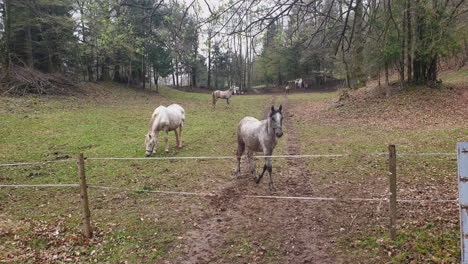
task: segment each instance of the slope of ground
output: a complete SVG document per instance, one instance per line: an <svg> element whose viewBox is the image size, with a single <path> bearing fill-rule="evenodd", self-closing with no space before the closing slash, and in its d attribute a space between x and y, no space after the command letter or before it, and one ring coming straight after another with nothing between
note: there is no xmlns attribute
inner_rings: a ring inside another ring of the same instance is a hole
<svg viewBox="0 0 468 264"><path fill-rule="evenodd" d="M383 202L362 203L358 202L306 201L246 198L241 195L262 195L379 198L387 196L387 158L356 155L347 158L273 159L273 177L277 190L274 194L268 190L267 178L258 185L246 175L240 178L234 177L235 160L140 161L86 161L88 184L122 187L136 190L128 192L113 190L90 189L92 221L96 236L88 242L80 236L80 212L79 191L74 188L0 189L0 262L53 262L162 263L383 263L391 261L399 263L454 262L458 260L458 220L456 204L400 204L397 242L389 242L387 234L387 204ZM384 153L389 143L396 144L398 152L453 152L455 142L468 140L466 112L463 107L467 93L462 83L452 89L432 90L419 88L386 98L359 98L341 107L335 107L336 93L294 94L287 96L235 96L228 110L221 100L215 112L211 110L210 94L180 92L162 86L159 94L149 91L135 90L112 84L87 84L82 87L86 95L71 97L0 97L0 163L53 160L72 158L79 151L90 157L142 157L144 153L143 141L149 117L158 104L180 103L187 111L183 149L174 149L175 139L170 135L170 154L163 154L161 145L156 156L227 156L236 154L236 125L243 116L264 117L272 103L285 105L284 132L274 154ZM398 196L403 199L456 199L456 161L449 157L410 157L398 159ZM76 183L77 179L75 165L73 161L21 167L0 167L0 184ZM140 189L202 192L213 196L185 196L143 193ZM465 80L457 72L451 80ZM259 168L264 161L259 159L255 162Z"/></svg>
<svg viewBox="0 0 468 264"><path fill-rule="evenodd" d="M321 154L334 153L373 153L386 152L388 144L396 144L398 153L428 152L455 153L455 143L461 141L468 141L468 110L465 105L468 100L468 91L466 83L467 73L465 71L445 77L455 83L447 81L446 88L438 89L416 87L397 93L387 98L370 96L363 90L351 94L351 99L338 107L335 98L318 102L311 101L302 96L290 96L289 100L294 106L292 110L303 139L302 146L305 152ZM399 204L398 225L398 240L394 242L389 241L387 233L388 214L386 203L364 203L351 205L343 203L336 206L337 214L335 218L330 218L327 223L334 232L340 246L339 250L350 262L383 263L391 261L399 263L420 263L424 262L451 263L459 261L458 236L458 208L456 202L438 204ZM386 197L388 192L387 163L385 157L373 157L357 155L345 158L323 158L306 161L313 180L320 183L317 187L319 194L346 197L375 198ZM398 199L456 200L457 194L456 156L435 156L409 157L398 157Z"/></svg>

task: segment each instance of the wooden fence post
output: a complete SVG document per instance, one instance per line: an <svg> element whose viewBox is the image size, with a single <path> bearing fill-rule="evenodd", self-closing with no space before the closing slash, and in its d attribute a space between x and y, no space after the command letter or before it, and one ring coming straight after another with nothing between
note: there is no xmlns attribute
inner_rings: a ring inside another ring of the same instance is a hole
<svg viewBox="0 0 468 264"><path fill-rule="evenodd" d="M397 193L396 170L397 167L396 162L396 149L395 145L389 145L389 162L390 196L389 210L390 212L390 221L389 225L390 237L393 241L396 240L396 227L397 205Z"/></svg>
<svg viewBox="0 0 468 264"><path fill-rule="evenodd" d="M77 158L78 172L80 180L80 188L81 198L83 210L83 233L86 238L91 238L92 234L90 222L90 214L88 198L87 189L86 179L85 174L85 170L84 157L83 153L79 153L78 155L77 153Z"/></svg>

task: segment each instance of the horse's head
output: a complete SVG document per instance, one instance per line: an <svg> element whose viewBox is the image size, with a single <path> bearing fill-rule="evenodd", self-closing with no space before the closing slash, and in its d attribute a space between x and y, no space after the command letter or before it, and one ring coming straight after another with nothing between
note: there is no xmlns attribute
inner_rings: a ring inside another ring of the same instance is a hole
<svg viewBox="0 0 468 264"><path fill-rule="evenodd" d="M150 156L154 151L156 147L157 143L157 138L155 135L147 134L145 137L146 152L146 156Z"/></svg>
<svg viewBox="0 0 468 264"><path fill-rule="evenodd" d="M276 108L273 106L271 107L271 111L269 115L271 125L275 134L278 138L282 136L283 135L282 128L283 115L282 112L282 105L280 105L278 109L274 109Z"/></svg>

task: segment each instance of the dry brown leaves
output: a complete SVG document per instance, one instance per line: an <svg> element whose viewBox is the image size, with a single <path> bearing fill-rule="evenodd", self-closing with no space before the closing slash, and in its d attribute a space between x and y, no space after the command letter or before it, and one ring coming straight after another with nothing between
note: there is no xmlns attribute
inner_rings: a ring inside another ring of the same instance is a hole
<svg viewBox="0 0 468 264"><path fill-rule="evenodd" d="M350 92L350 98L345 100L337 105L336 99L332 99L324 101L307 103L303 109L305 110L304 118L309 121L318 120L326 122L327 124L368 126L382 128L407 129L411 129L423 127L430 129L440 129L452 126L459 126L468 122L468 107L465 106L468 101L468 86L459 84L437 89L422 87L418 87L410 91L403 91L389 97L382 96L381 94L375 92L374 88L362 89Z"/></svg>
<svg viewBox="0 0 468 264"><path fill-rule="evenodd" d="M91 239L87 239L82 236L76 228L69 228L66 223L65 218L61 217L54 223L26 218L19 221L13 221L9 219L0 220L0 250L0 262L6 263L17 262L26 262L45 263L68 262L76 263L82 261L83 257L90 260L97 255L93 248L99 248L104 232L98 228L94 228L94 237Z"/></svg>

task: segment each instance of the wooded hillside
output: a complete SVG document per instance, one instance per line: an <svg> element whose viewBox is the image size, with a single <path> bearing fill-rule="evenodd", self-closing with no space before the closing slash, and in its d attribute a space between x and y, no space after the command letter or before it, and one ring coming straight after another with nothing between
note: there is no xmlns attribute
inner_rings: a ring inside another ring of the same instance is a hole
<svg viewBox="0 0 468 264"><path fill-rule="evenodd" d="M1 14L0 34L3 90L12 88L19 82L32 92L43 93L48 86L54 86L56 75L46 86L39 81L18 78L13 65L36 70L42 73L72 76L66 78L84 81L112 81L145 87L167 77L165 83L214 89L236 85L245 90L260 84L284 85L293 79L329 76L345 80L344 86L352 88L364 87L369 78L381 78L386 85L392 72L398 72L400 84L413 83L436 86L441 63L450 59L450 66L464 67L468 57L467 3L463 0L395 0L289 0L272 2L259 0L217 1L133 0L4 0L0 2Z"/></svg>

